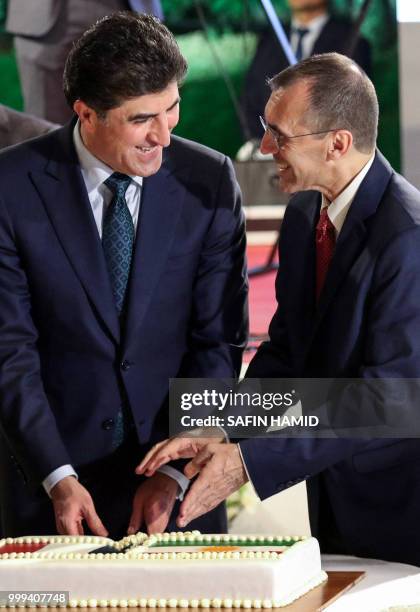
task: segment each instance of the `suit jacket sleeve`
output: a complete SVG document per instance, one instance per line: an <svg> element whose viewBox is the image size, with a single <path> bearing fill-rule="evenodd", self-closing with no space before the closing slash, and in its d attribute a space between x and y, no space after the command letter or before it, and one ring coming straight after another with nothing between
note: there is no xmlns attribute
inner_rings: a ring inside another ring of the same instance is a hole
<svg viewBox="0 0 420 612"><path fill-rule="evenodd" d="M420 228L416 226L396 235L386 246L376 261L371 282L365 322L364 357L358 374L361 379L401 379L402 390L404 386L404 379L417 379L420 366ZM249 474L259 496L263 499L316 474L369 445L369 440L344 438L332 439L261 438L241 441L241 450ZM333 407L337 412L337 419L345 418L348 407L361 408L355 401L354 389L348 384ZM371 397L367 384L363 407L364 411L374 410L378 386L374 387ZM412 414L407 417L412 419L416 416ZM384 405L387 397L383 397Z"/></svg>
<svg viewBox="0 0 420 612"><path fill-rule="evenodd" d="M53 470L59 466L71 463L57 428L56 423L43 388L41 373L41 365L37 348L38 336L31 315L32 306L31 295L24 269L24 263L20 259L12 225L5 206L0 200L0 379L0 422L1 432L10 448L11 456L15 459L22 470L26 480L38 484ZM46 437L50 442L45 444Z"/></svg>
<svg viewBox="0 0 420 612"><path fill-rule="evenodd" d="M234 377L239 375L242 352L246 344L248 327L247 293L248 287L246 271L245 250L246 246L244 217L239 189L230 160L225 158L220 174L218 184L214 185L216 195L214 211L201 251L199 262L195 277L189 339L189 350L180 368L179 377L190 378L203 378Z"/></svg>

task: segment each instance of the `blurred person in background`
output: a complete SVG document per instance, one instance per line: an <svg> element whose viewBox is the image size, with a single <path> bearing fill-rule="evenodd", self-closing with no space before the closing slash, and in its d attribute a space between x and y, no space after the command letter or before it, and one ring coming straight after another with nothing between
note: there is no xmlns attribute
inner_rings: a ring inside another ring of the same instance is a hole
<svg viewBox="0 0 420 612"><path fill-rule="evenodd" d="M31 114L55 123L63 124L71 118L73 110L68 107L62 91L62 79L65 62L72 45L88 27L103 17L116 11L130 9L134 11L152 14L162 19L163 15L160 0L8 0L6 28L8 32L14 35L14 42L24 103L24 111Z"/></svg>
<svg viewBox="0 0 420 612"><path fill-rule="evenodd" d="M23 141L46 133L59 127L58 125L31 115L17 111L0 103L0 149L19 143Z"/></svg>
<svg viewBox="0 0 420 612"><path fill-rule="evenodd" d="M291 16L291 20L283 25L293 51L298 61L315 54L330 52L334 51L345 54L352 33L353 25L350 20L334 16L330 8L331 3L327 0L288 0ZM288 61L273 30L269 27L261 33L256 51L245 78L244 88L241 102L250 136L255 142L256 149L261 138L261 127L258 117L264 113L264 109L270 94L270 88L266 80L287 67ZM370 77L371 71L371 50L368 41L359 35L352 58Z"/></svg>

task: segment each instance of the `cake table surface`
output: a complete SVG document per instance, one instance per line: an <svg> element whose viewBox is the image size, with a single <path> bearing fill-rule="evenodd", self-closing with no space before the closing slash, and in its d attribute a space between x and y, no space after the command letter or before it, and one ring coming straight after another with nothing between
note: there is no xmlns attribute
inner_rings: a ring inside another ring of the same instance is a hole
<svg viewBox="0 0 420 612"><path fill-rule="evenodd" d="M349 590L325 608L327 612L376 612L384 612L391 608L394 610L399 609L420 610L420 568L406 564L338 555L322 555L322 567L328 573L335 571L345 572L364 571L366 576L359 581Z"/></svg>

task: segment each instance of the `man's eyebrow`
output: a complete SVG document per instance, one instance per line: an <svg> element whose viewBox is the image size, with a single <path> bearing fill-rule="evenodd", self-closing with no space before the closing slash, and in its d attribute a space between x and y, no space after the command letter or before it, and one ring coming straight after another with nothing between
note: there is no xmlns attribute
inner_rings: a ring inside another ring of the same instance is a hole
<svg viewBox="0 0 420 612"><path fill-rule="evenodd" d="M137 113L128 117L128 121L145 120L155 117L159 114L157 113ZM181 99L178 95L176 100L167 108L165 112L168 112L174 108L178 105Z"/></svg>
<svg viewBox="0 0 420 612"><path fill-rule="evenodd" d="M274 124L266 122L267 125L270 129L271 130L277 134L281 136L285 136L285 134Z"/></svg>

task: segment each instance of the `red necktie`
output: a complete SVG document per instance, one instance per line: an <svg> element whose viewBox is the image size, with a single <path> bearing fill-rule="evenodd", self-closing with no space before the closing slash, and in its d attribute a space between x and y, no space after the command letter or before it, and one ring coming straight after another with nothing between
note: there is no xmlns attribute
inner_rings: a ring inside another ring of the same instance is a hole
<svg viewBox="0 0 420 612"><path fill-rule="evenodd" d="M324 207L321 211L319 220L316 229L316 300L318 301L324 285L329 266L333 256L335 245L335 229L327 214L328 207Z"/></svg>

